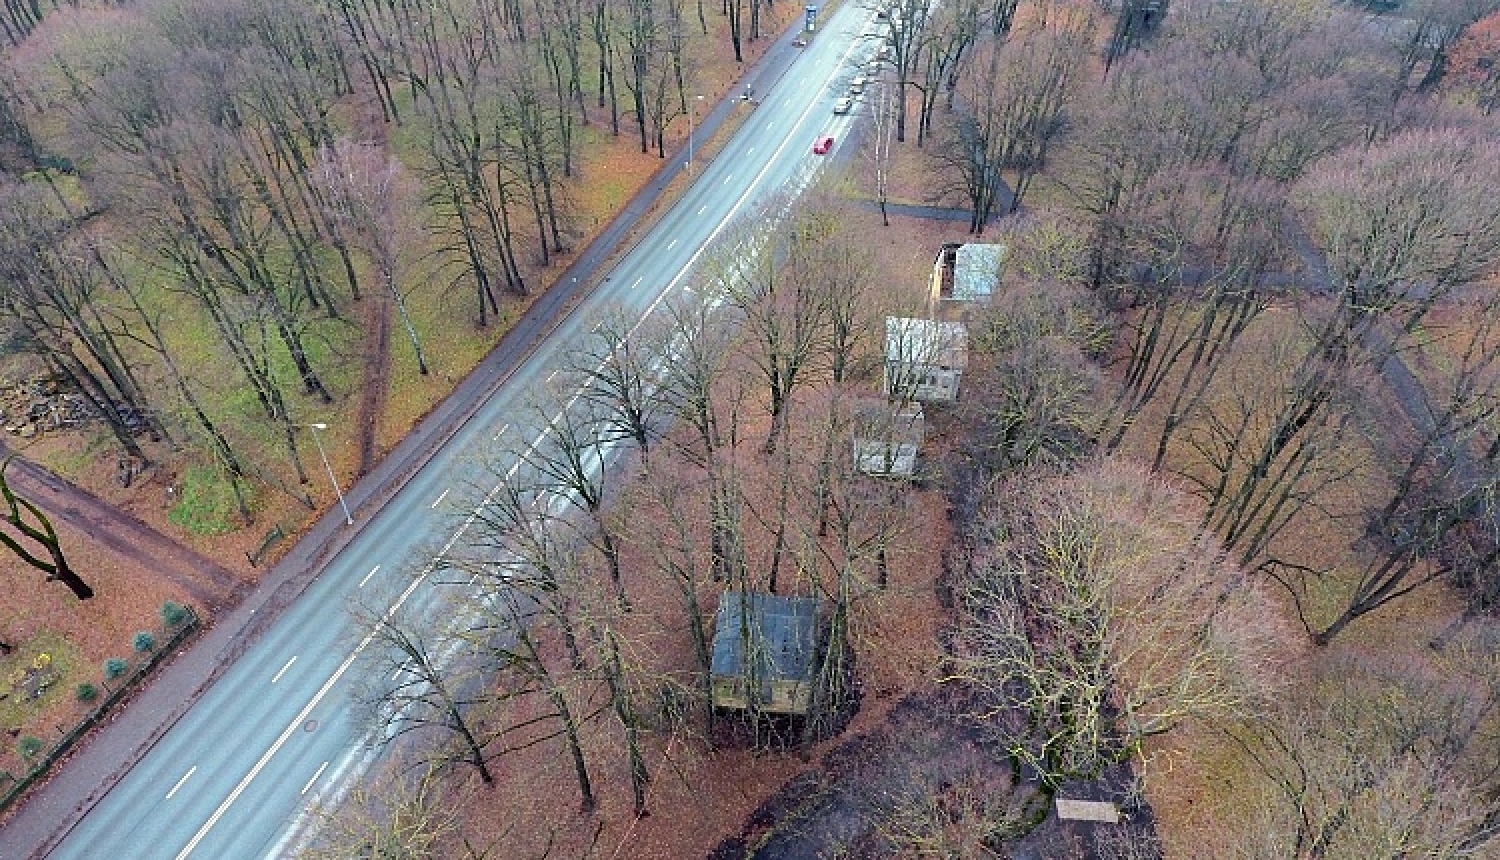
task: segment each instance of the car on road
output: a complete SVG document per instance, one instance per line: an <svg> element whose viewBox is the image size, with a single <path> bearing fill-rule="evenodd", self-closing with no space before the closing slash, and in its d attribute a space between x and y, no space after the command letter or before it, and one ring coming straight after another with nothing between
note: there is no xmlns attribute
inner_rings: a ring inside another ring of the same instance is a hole
<svg viewBox="0 0 1500 860"><path fill-rule="evenodd" d="M850 80L849 89L850 95L856 95L862 93L866 83L866 79L862 76L857 76Z"/></svg>
<svg viewBox="0 0 1500 860"><path fill-rule="evenodd" d="M846 114L850 112L854 100L850 97L842 97L835 101L833 108L833 113L837 115Z"/></svg>
<svg viewBox="0 0 1500 860"><path fill-rule="evenodd" d="M814 154L823 155L829 152L834 142L834 137L825 135L818 138L814 144L812 150Z"/></svg>
<svg viewBox="0 0 1500 860"><path fill-rule="evenodd" d="M794 39L791 43L793 47L806 47L808 43L805 39L799 38L798 39Z"/></svg>

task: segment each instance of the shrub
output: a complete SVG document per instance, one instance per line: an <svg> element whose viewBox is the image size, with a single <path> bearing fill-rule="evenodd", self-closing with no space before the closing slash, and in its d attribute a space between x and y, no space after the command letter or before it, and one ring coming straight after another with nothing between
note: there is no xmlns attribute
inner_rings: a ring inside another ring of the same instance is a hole
<svg viewBox="0 0 1500 860"><path fill-rule="evenodd" d="M78 685L75 696L79 702L88 703L97 698L98 692L97 688L91 683L84 682Z"/></svg>
<svg viewBox="0 0 1500 860"><path fill-rule="evenodd" d="M114 657L104 661L103 666L103 671L104 677L108 680L113 680L118 678L125 674L129 667L128 662L122 658Z"/></svg>
<svg viewBox="0 0 1500 860"><path fill-rule="evenodd" d="M32 759L41 753L44 747L44 743L40 738L28 735L20 738L17 745L17 749L22 758L28 760Z"/></svg>
<svg viewBox="0 0 1500 860"><path fill-rule="evenodd" d="M164 624L168 628L175 628L186 620L189 614L187 607L172 601L165 601L160 608L160 615Z"/></svg>
<svg viewBox="0 0 1500 860"><path fill-rule="evenodd" d="M133 636L132 645L137 652L144 653L150 652L155 646L155 638L149 631L140 631Z"/></svg>

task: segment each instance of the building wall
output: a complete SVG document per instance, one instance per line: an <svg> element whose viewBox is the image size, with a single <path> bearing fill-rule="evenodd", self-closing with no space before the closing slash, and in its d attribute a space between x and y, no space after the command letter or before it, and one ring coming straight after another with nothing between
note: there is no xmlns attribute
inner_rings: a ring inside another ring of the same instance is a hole
<svg viewBox="0 0 1500 860"><path fill-rule="evenodd" d="M811 687L807 684L789 681L771 681L770 686L770 700L759 703L762 712L798 715L807 713L811 704ZM750 707L743 678L736 676L715 676L712 680L712 702L715 707L738 710L746 710Z"/></svg>

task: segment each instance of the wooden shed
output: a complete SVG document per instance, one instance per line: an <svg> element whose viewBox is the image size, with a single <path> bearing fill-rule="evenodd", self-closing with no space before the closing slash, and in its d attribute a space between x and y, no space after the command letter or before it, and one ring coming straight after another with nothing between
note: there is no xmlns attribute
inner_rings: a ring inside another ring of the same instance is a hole
<svg viewBox="0 0 1500 860"><path fill-rule="evenodd" d="M724 592L716 616L711 662L712 704L720 708L746 710L753 707L762 712L805 715L811 707L818 624L818 605L816 599L759 593Z"/></svg>

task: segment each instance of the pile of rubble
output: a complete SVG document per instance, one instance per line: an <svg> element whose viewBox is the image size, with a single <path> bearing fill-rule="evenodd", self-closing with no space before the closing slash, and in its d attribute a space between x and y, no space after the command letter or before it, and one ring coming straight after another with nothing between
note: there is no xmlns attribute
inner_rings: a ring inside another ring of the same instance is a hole
<svg viewBox="0 0 1500 860"><path fill-rule="evenodd" d="M41 433L78 427L94 419L93 410L85 399L74 393L64 390L59 380L51 378L18 382L0 379L0 424L6 432L24 438L31 438Z"/></svg>

